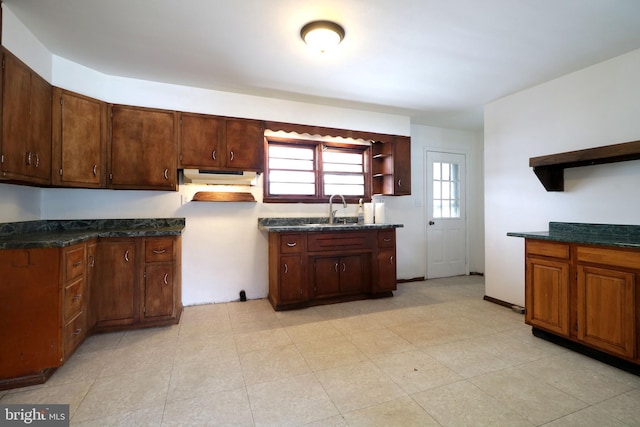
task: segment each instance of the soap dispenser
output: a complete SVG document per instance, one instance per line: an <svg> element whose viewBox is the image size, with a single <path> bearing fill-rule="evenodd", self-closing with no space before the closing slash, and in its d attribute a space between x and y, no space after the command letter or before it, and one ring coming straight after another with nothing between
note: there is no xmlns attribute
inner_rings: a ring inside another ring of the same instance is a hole
<svg viewBox="0 0 640 427"><path fill-rule="evenodd" d="M359 202L357 214L357 223L360 224L364 224L364 218L363 203L363 199L361 198L360 197Z"/></svg>

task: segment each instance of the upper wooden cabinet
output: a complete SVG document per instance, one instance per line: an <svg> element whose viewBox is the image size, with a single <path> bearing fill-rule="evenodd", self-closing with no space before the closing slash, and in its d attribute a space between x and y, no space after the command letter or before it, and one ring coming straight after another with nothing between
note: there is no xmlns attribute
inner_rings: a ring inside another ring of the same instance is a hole
<svg viewBox="0 0 640 427"><path fill-rule="evenodd" d="M119 189L177 190L177 112L119 105L110 106L111 114L111 134L109 176L109 187Z"/></svg>
<svg viewBox="0 0 640 427"><path fill-rule="evenodd" d="M4 48L2 50L2 138L0 142L0 166L2 173L2 179L35 184L47 185L51 184L51 106L52 88L50 84Z"/></svg>
<svg viewBox="0 0 640 427"><path fill-rule="evenodd" d="M372 145L372 194L377 194L398 196L411 194L411 160L410 137L405 137L399 136L394 138L394 142L374 142Z"/></svg>
<svg viewBox="0 0 640 427"><path fill-rule="evenodd" d="M53 92L52 119L52 185L71 187L102 188L106 187L106 145L107 123L107 104L101 101L54 87Z"/></svg>
<svg viewBox="0 0 640 427"><path fill-rule="evenodd" d="M252 171L261 172L264 168L264 148L263 144L264 126L260 121L245 119L236 119L206 115L187 113L180 113L180 168L186 168Z"/></svg>

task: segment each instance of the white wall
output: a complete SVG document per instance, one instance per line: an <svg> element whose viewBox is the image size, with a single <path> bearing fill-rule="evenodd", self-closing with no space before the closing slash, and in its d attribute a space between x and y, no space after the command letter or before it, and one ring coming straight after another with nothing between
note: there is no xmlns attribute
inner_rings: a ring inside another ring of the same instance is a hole
<svg viewBox="0 0 640 427"><path fill-rule="evenodd" d="M565 192L546 192L528 164L530 157L632 141L640 138L640 49L491 103L485 109L485 217L486 295L518 305L524 305L524 240L505 236L508 231L547 231L549 221L625 224L640 224L640 161L635 161L570 169L565 170Z"/></svg>
<svg viewBox="0 0 640 427"><path fill-rule="evenodd" d="M262 204L262 183L260 178L257 186L251 189L259 203L222 203L188 202L200 186L181 186L179 192L65 189L34 189L0 184L0 196L11 195L7 206L16 205L12 214L1 220L10 221L19 216L19 211L30 211L30 219L62 219L97 218L186 217L186 228L183 235L183 303L190 304L236 300L240 290L244 288L249 298L265 297L267 293L267 235L257 229L257 218L263 216L327 216L327 206L315 204ZM160 108L324 126L412 136L412 196L385 197L388 222L401 223L406 226L398 230L398 277L406 279L426 276L426 245L424 223L424 156L427 147L442 149L450 144L452 149L464 152L481 165L481 139L474 133L421 126L411 127L407 117L243 95L109 76L56 56L52 56L51 82L56 86L75 91L110 102ZM470 231L474 254L471 271L482 271L482 253L481 227L477 227L478 216L474 214L473 222L475 229ZM37 43L31 49L27 47L16 53L29 64L43 55ZM4 35L4 40L20 36L26 31L19 22L11 23L20 30ZM476 183L481 183L481 167L471 165ZM346 212L339 211L338 215L356 215L356 205L350 205ZM477 197L475 213L481 212L481 199Z"/></svg>

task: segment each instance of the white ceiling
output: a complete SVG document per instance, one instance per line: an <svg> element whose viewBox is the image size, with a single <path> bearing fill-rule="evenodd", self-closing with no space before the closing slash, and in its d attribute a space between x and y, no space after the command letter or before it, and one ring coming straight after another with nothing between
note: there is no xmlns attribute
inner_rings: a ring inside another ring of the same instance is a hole
<svg viewBox="0 0 640 427"><path fill-rule="evenodd" d="M482 129L482 106L490 101L636 49L640 48L640 0L95 0L6 0L2 1L52 53L107 74L191 86L392 113L411 116L414 123L465 129ZM298 36L301 26L316 19L335 20L346 29L346 37L337 50L322 54L310 51Z"/></svg>

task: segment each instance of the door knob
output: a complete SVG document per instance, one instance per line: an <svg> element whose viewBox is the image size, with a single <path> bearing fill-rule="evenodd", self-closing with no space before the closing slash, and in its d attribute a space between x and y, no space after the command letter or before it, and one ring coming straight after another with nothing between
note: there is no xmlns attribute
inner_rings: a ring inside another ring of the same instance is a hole
<svg viewBox="0 0 640 427"><path fill-rule="evenodd" d="M434 225L436 223L432 220L431 220L427 223L430 225Z"/></svg>

